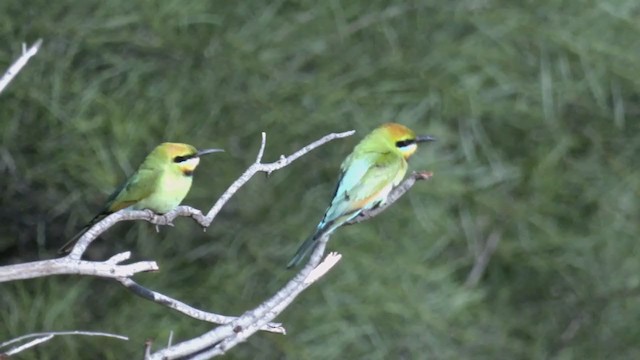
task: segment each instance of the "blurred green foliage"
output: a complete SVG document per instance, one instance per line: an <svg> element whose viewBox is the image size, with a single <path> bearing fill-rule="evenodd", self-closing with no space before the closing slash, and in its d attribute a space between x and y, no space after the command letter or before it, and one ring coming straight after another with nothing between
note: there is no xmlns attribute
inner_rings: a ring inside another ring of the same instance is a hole
<svg viewBox="0 0 640 360"><path fill-rule="evenodd" d="M167 0L163 1L0 1L0 68L5 69L20 53L21 42L45 39L41 50L0 97L0 265L54 257L56 249L97 211L108 194L130 173L156 144L169 140L228 150L203 160L186 203L205 210L254 159L262 130L269 134L265 160L276 159L329 132L357 129L355 137L330 143L268 178L258 176L237 194L205 234L189 219L178 219L175 228L163 228L158 235L148 223L121 223L91 247L88 258L101 259L130 248L138 259L157 259L162 271L135 277L143 284L200 308L230 315L239 314L274 293L293 274L284 267L299 242L311 232L328 204L340 163L361 136L383 122L392 120L439 138L413 158L411 168L435 171L433 180L417 184L408 195L375 220L337 230L329 247L344 254L340 264L277 319L287 326L288 336L260 333L229 353L228 358L286 359L527 359L640 358L640 301L639 220L640 80L640 3L631 0L567 1L555 0L514 2L503 0L431 1L258 1L220 2ZM143 340L154 337L159 348L173 331L177 341L200 334L212 327L135 297L112 281L63 276L0 284L0 340L46 330L99 330L128 335L131 341L81 337L58 338L22 354L19 359L118 359L141 356ZM491 234L501 237L496 251L477 286L464 285L478 254Z"/></svg>

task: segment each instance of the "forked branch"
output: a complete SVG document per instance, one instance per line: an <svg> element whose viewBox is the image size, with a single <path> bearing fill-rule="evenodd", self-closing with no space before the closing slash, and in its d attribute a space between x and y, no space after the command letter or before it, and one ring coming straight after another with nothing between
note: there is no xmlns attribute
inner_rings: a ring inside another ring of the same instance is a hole
<svg viewBox="0 0 640 360"><path fill-rule="evenodd" d="M118 222L132 220L145 220L157 225L171 225L176 218L182 216L187 216L192 218L204 228L208 228L223 207L239 189L251 179L257 172L264 172L268 174L285 167L302 156L319 147L333 140L350 136L356 132L354 130L340 133L331 133L293 153L288 156L281 155L279 160L269 163L261 163L266 145L266 134L262 132L262 142L255 162L235 181L229 187L220 197L208 212L205 217L200 210L185 206L181 206L163 215L159 215L147 210L134 211L122 210L107 216L83 234L79 239L72 250L67 256L73 259L79 259L91 243L101 234Z"/></svg>
<svg viewBox="0 0 640 360"><path fill-rule="evenodd" d="M241 316L230 323L216 328L197 337L166 348L155 353L149 353L145 356L145 360L167 360L188 357L195 360L209 359L223 354L238 344L247 340L252 334L261 329L286 309L289 305L298 295L330 270L340 260L341 255L332 252L321 262L329 235L320 238L307 264L281 289L277 293L254 309L246 312ZM385 205L367 212L353 222L361 222L372 218L378 215L403 195L414 185L416 181L429 179L433 174L429 172L416 172L411 175L391 192Z"/></svg>

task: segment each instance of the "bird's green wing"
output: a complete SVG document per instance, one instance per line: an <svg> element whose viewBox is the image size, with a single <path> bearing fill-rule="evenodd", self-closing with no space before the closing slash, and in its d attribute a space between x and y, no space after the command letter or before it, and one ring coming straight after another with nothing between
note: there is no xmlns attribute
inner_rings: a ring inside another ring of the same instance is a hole
<svg viewBox="0 0 640 360"><path fill-rule="evenodd" d="M99 213L70 240L58 250L58 253L66 253L70 251L77 240L92 226L99 221L105 216L117 211L128 207L149 196L155 187L160 177L160 172L146 167L142 167L137 171L116 189L107 200L105 205L101 212Z"/></svg>
<svg viewBox="0 0 640 360"><path fill-rule="evenodd" d="M113 193L109 198L105 207L105 212L110 213L126 208L149 196L156 187L161 175L161 171L143 167L142 167L137 171Z"/></svg>

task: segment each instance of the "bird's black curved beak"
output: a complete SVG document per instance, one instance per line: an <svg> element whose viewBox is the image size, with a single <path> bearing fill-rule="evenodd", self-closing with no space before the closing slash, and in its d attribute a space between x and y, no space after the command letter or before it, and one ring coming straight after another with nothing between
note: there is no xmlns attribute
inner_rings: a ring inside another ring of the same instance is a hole
<svg viewBox="0 0 640 360"><path fill-rule="evenodd" d="M422 136L418 136L416 137L416 141L417 143L426 142L430 142L435 141L437 140L433 137L428 135L424 135Z"/></svg>
<svg viewBox="0 0 640 360"><path fill-rule="evenodd" d="M219 152L224 152L224 150L222 149L205 149L197 152L196 155L198 157L209 154Z"/></svg>

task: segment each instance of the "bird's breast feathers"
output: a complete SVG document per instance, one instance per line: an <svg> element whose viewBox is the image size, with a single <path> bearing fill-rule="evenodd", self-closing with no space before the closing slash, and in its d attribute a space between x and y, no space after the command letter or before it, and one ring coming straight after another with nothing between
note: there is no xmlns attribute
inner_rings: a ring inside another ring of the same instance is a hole
<svg viewBox="0 0 640 360"><path fill-rule="evenodd" d="M164 175L159 180L157 189L146 198L139 202L136 207L142 209L150 209L158 213L165 213L170 211L181 203L187 194L191 186L192 178L178 175Z"/></svg>

